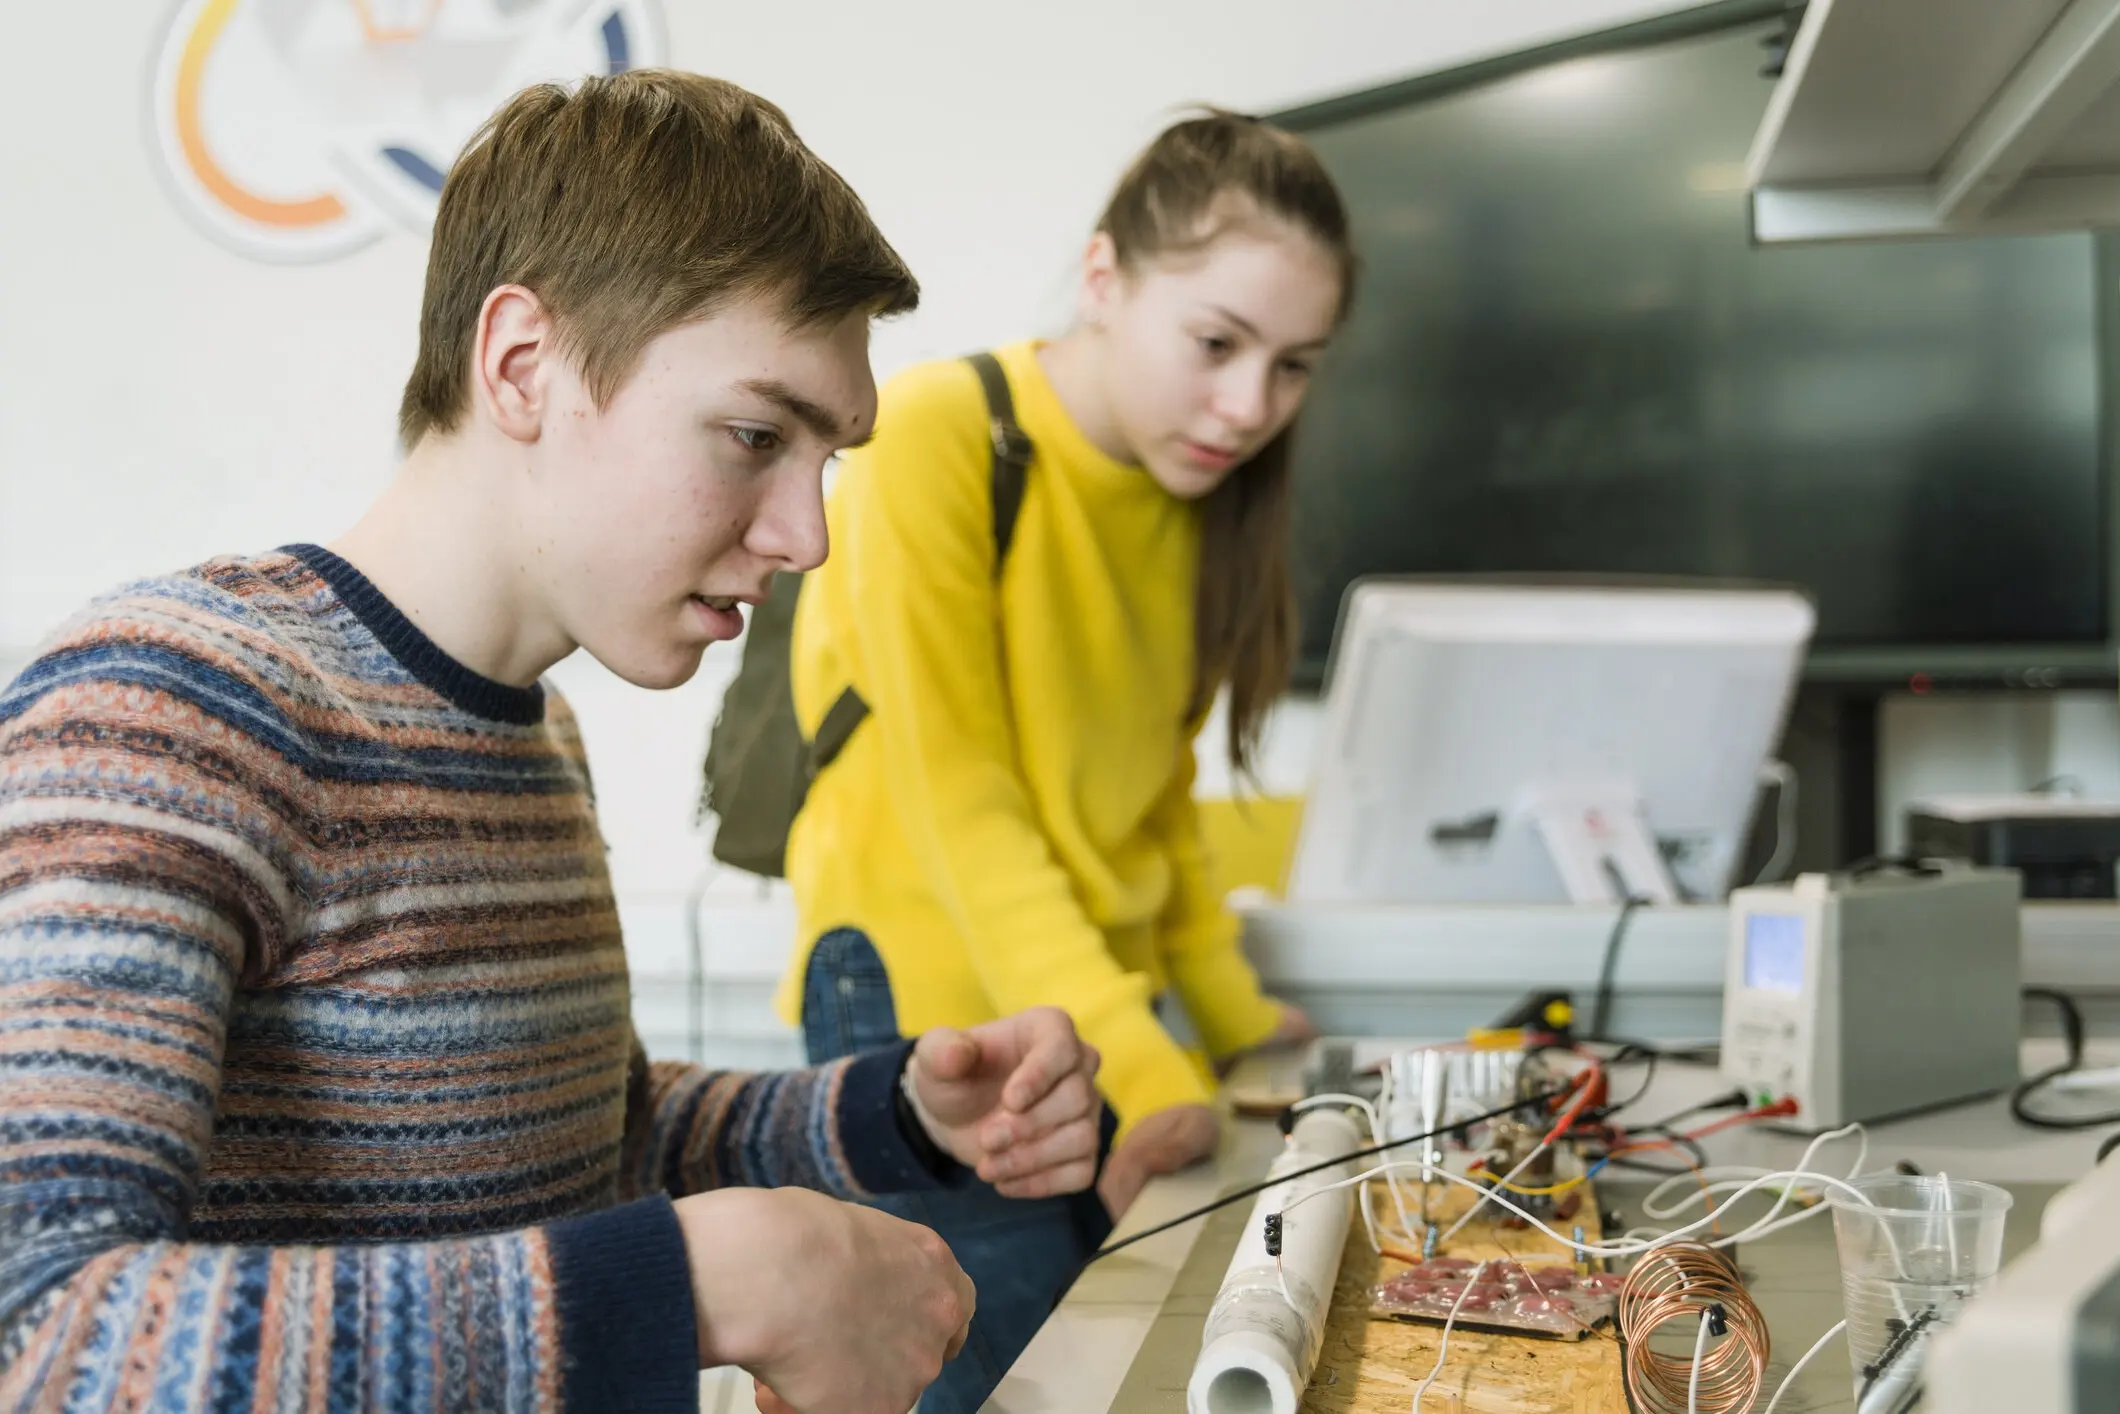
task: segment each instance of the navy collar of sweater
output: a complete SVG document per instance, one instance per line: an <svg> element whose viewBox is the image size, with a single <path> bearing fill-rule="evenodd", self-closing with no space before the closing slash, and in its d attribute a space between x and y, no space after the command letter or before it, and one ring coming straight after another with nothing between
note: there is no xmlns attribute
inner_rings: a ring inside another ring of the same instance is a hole
<svg viewBox="0 0 2120 1414"><path fill-rule="evenodd" d="M352 613L415 679L470 715L513 725L534 725L544 720L545 696L542 686L516 687L482 675L450 656L398 609L364 574L335 553L310 543L285 546L282 551L298 558L322 578Z"/></svg>

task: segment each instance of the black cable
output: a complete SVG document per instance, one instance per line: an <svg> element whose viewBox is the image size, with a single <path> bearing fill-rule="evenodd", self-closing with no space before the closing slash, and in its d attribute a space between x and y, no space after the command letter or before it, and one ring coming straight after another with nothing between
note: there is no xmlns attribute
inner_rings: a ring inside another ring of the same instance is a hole
<svg viewBox="0 0 2120 1414"><path fill-rule="evenodd" d="M2034 1093L2057 1078L2081 1068L2085 1044L2085 1025L2077 1002L2066 994L2049 988L2027 987L2022 994L2027 1000L2044 1000L2054 1004L2061 1014L2065 1052L2063 1062L2022 1081L2012 1093L2009 1106L2012 1117L2030 1127L2055 1131L2074 1131L2120 1124L2120 1111L2067 1117L2032 1114L2026 1103Z"/></svg>
<svg viewBox="0 0 2120 1414"><path fill-rule="evenodd" d="M1933 859L1904 855L1873 855L1851 864L1844 872L1849 879L1860 879L1875 874L1895 871L1925 877L1941 875L1946 872L1944 865Z"/></svg>
<svg viewBox="0 0 2120 1414"><path fill-rule="evenodd" d="M1647 900L1631 894L1622 905L1608 937L1600 969L1591 1017L1590 1035L1595 1038L1606 1037L1613 1001L1617 960L1627 929L1634 914Z"/></svg>
<svg viewBox="0 0 2120 1414"><path fill-rule="evenodd" d="M1586 1163L1595 1164L1607 1163L1628 1167L1627 1160L1617 1155L1627 1142L1626 1138L1602 1123L1587 1125L1579 1123L1565 1138L1591 1146L1584 1151L1583 1157ZM1648 1165L1632 1165L1647 1171L1667 1174L1682 1171L1660 1170ZM1687 1143L1683 1136L1675 1136L1673 1143Z"/></svg>
<svg viewBox="0 0 2120 1414"><path fill-rule="evenodd" d="M2094 1164L2103 1163L2116 1149L2120 1149L2120 1132L2116 1132L2102 1141L2096 1152Z"/></svg>
<svg viewBox="0 0 2120 1414"><path fill-rule="evenodd" d="M1702 1170L1710 1167L1711 1162L1704 1148L1698 1141L1688 1136L1676 1135L1668 1137L1675 1147L1685 1150L1694 1168Z"/></svg>
<svg viewBox="0 0 2120 1414"><path fill-rule="evenodd" d="M1629 1127L1633 1132L1647 1134L1667 1131L1679 1121L1712 1110L1742 1108L1749 1103L1750 1097L1740 1088L1734 1088L1728 1092L1679 1111L1662 1120L1649 1124Z"/></svg>
<svg viewBox="0 0 2120 1414"><path fill-rule="evenodd" d="M1587 1112L1584 1120L1578 1123L1600 1122L1640 1101L1654 1085L1658 1062L1665 1057L1656 1047L1644 1042L1604 1037L1608 1043L1618 1046L1612 1055L1595 1058L1607 1070L1637 1060L1645 1060L1647 1064L1645 1076L1635 1091L1622 1100L1608 1102ZM1574 1046L1556 1043L1533 1046L1527 1052L1527 1058L1553 1051L1569 1054L1577 1054Z"/></svg>
<svg viewBox="0 0 2120 1414"><path fill-rule="evenodd" d="M1685 1063L1709 1065L1719 1065L1721 1056L1721 1044L1719 1040L1698 1042L1678 1048L1664 1047L1656 1048L1661 1059Z"/></svg>
<svg viewBox="0 0 2120 1414"><path fill-rule="evenodd" d="M1602 1063L1608 1068L1636 1059L1646 1060L1647 1064L1644 1076L1638 1088L1624 1100L1610 1102L1604 1109L1601 1117L1606 1119L1640 1102L1654 1085L1661 1055L1653 1048L1631 1042L1622 1045L1619 1051Z"/></svg>
<svg viewBox="0 0 2120 1414"><path fill-rule="evenodd" d="M1580 1125L1566 1137L1578 1140L1587 1140L1603 1145L1604 1153L1585 1153L1586 1161L1609 1164L1664 1176L1680 1176L1692 1170L1668 1169L1631 1159L1620 1153L1640 1131L1630 1131L1625 1137L1601 1124L1587 1129ZM1699 1143L1688 1135L1674 1133L1663 1137L1668 1146L1687 1152L1696 1168L1706 1168L1709 1161Z"/></svg>
<svg viewBox="0 0 2120 1414"><path fill-rule="evenodd" d="M1509 1115L1527 1107L1540 1105L1570 1093L1573 1087L1557 1087L1547 1091L1513 1100L1508 1104L1477 1115L1455 1119L1450 1124L1431 1131L1381 1143L1344 1154L1289 1173L1278 1175L1224 1196L1139 1233L1097 1249L1085 1259L1084 1266L1152 1237L1276 1186L1333 1167L1404 1146L1448 1135L1459 1129Z"/></svg>
<svg viewBox="0 0 2120 1414"><path fill-rule="evenodd" d="M1577 1044L1599 1044L1617 1047L1613 1057L1599 1057L1608 1065L1615 1060L1653 1055L1660 1061L1707 1064L1712 1065L1719 1063L1720 1041L1702 1041L1674 1046L1659 1044L1624 1036L1580 1034L1575 1038ZM1539 1049L1569 1050L1568 1046L1557 1043Z"/></svg>
<svg viewBox="0 0 2120 1414"><path fill-rule="evenodd" d="M1684 1135L1670 1135L1665 1137L1673 1147L1684 1151L1693 1164L1695 1169L1675 1169L1653 1164L1625 1155L1608 1155L1605 1160L1612 1166L1667 1177L1681 1176L1710 1166L1705 1151L1696 1140Z"/></svg>

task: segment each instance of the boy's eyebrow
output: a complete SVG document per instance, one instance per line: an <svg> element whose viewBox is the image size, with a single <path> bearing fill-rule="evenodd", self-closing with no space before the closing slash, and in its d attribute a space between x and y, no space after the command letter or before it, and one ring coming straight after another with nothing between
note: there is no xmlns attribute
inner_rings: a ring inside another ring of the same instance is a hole
<svg viewBox="0 0 2120 1414"><path fill-rule="evenodd" d="M844 432L837 417L822 406L800 395L782 381L774 379L751 379L741 381L737 387L780 407L801 422L820 438L829 443L847 448L863 445L870 439L866 433L858 441L846 442Z"/></svg>

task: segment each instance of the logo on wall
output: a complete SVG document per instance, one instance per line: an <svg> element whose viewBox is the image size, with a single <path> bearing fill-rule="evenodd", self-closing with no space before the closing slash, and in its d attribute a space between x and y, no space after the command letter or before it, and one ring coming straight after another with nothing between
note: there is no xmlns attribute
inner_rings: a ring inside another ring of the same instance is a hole
<svg viewBox="0 0 2120 1414"><path fill-rule="evenodd" d="M395 228L422 234L429 230L445 173L474 131L509 95L534 82L559 81L665 63L663 27L655 0L180 0L154 68L153 129L158 156L180 207L219 242L246 256L273 261L322 261L349 253Z"/></svg>

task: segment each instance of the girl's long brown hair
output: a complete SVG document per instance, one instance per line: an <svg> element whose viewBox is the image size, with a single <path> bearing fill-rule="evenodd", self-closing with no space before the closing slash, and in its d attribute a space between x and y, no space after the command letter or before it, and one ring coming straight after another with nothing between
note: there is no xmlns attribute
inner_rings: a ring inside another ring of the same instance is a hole
<svg viewBox="0 0 2120 1414"><path fill-rule="evenodd" d="M1337 187L1314 150L1299 138L1245 115L1211 109L1167 129L1140 155L1120 181L1097 227L1110 238L1122 269L1162 255L1205 248L1226 226L1213 218L1228 208L1296 228L1318 242L1340 265L1342 318L1350 305L1357 266L1347 214ZM1189 717L1203 713L1222 684L1230 690L1228 758L1241 773L1251 774L1265 716L1287 686L1299 642L1291 563L1291 424L1205 498L1196 607L1194 672Z"/></svg>

